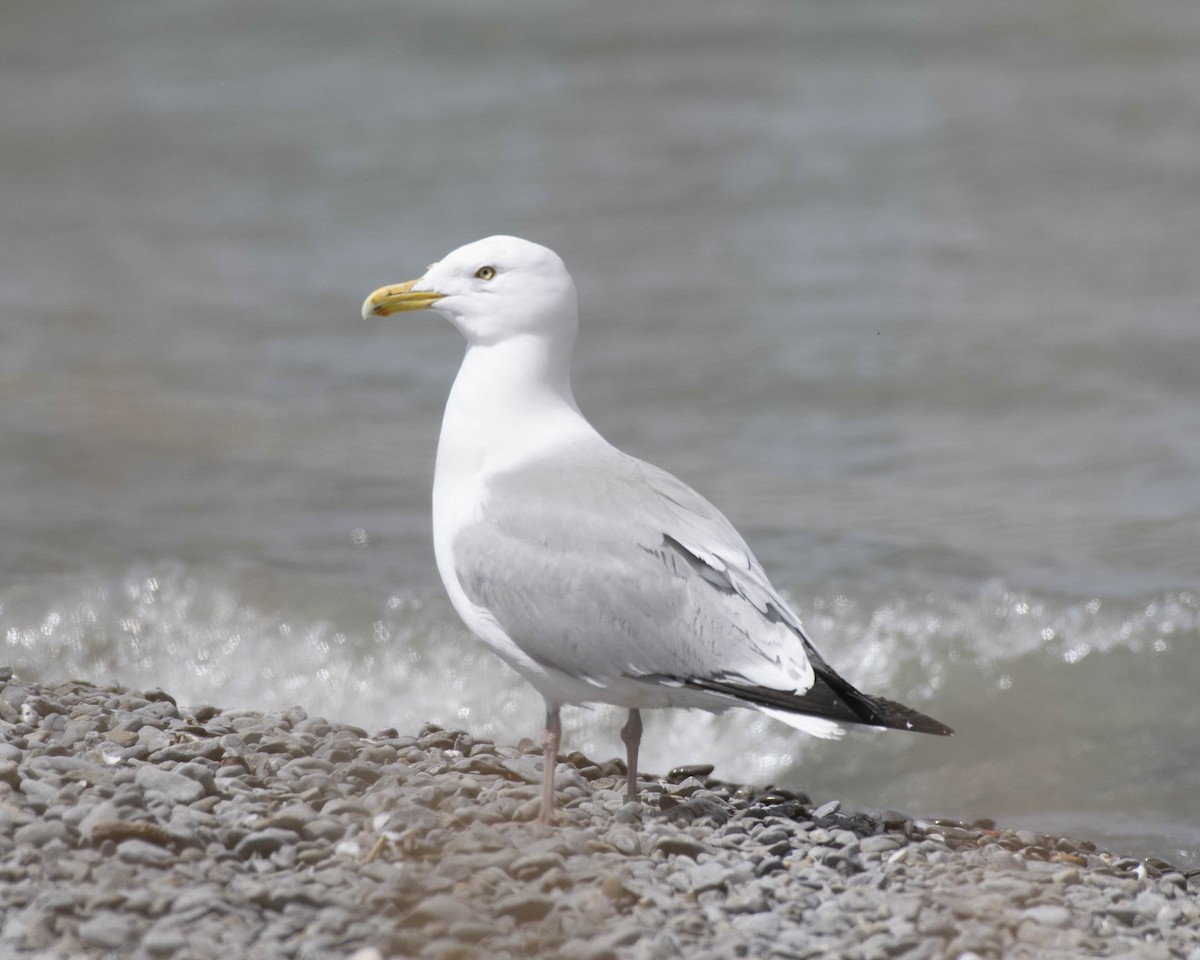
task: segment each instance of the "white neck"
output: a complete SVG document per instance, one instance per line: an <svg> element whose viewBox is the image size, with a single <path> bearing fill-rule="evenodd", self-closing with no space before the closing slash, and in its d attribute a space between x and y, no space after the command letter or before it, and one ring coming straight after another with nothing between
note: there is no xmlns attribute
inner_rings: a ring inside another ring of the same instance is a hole
<svg viewBox="0 0 1200 960"><path fill-rule="evenodd" d="M575 404L570 382L570 344L554 344L541 337L520 336L493 343L476 343L469 345L446 405L439 442L435 500L450 478L479 480L536 456L546 445L576 438L599 437Z"/></svg>

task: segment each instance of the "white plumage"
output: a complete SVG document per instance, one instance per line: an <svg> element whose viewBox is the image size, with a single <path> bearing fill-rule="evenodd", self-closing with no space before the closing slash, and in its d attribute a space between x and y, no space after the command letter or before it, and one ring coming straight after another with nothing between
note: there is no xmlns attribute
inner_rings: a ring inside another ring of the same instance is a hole
<svg viewBox="0 0 1200 960"><path fill-rule="evenodd" d="M823 661L739 534L714 506L678 479L607 444L579 411L570 388L570 362L578 323L574 284L558 255L543 247L513 237L491 237L455 250L415 281L380 289L365 300L364 317L429 307L451 321L467 339L467 351L447 402L438 449L433 498L434 543L438 567L451 601L470 630L538 689L547 703L542 819L552 818L554 764L560 738L560 707L598 701L630 708L630 718L622 732L629 755L628 793L635 796L641 707L684 706L719 712L733 706L752 707L817 737L840 736L839 721L947 734L950 729L906 707L856 691Z"/></svg>

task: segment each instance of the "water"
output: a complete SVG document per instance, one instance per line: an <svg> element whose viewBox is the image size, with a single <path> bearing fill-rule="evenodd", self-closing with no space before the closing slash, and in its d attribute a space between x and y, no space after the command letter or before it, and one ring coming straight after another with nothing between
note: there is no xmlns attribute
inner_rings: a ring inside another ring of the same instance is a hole
<svg viewBox="0 0 1200 960"><path fill-rule="evenodd" d="M189 700L246 708L294 704L374 729L433 720L511 741L538 731L540 700L468 639L439 590L428 531L428 495L439 414L462 349L456 334L427 318L367 323L355 318L365 292L414 275L454 246L499 231L556 247L576 275L583 307L575 392L612 441L686 477L730 514L833 662L865 688L912 703L958 729L952 740L857 732L836 744L813 742L751 714L649 716L645 768L712 760L720 776L806 788L814 797L1075 833L1128 852L1199 864L1200 572L1200 167L1200 9L1188 4L966 3L513 3L160 2L0 4L0 216L0 634L19 673L162 686ZM602 756L619 754L616 713L573 710L567 718L568 744Z"/></svg>

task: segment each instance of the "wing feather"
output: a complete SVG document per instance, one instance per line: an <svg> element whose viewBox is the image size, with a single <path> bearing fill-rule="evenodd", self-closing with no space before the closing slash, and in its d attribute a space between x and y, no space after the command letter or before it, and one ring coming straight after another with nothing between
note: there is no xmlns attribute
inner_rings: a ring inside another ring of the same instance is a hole
<svg viewBox="0 0 1200 960"><path fill-rule="evenodd" d="M773 588L747 545L716 508L672 476L610 448L563 454L492 478L481 518L459 531L452 545L460 584L471 601L486 608L527 655L551 667L596 680L629 676L726 679L802 693L813 684L813 672L799 622Z"/></svg>
<svg viewBox="0 0 1200 960"><path fill-rule="evenodd" d="M588 446L493 476L481 515L458 532L452 546L460 586L472 603L482 606L524 654L544 666L582 679L596 688L631 679L703 694L709 702L750 705L818 736L838 736L838 721L948 735L951 729L903 705L860 692L831 668L811 645L797 616L779 595L744 540L712 504L671 475L609 447Z"/></svg>

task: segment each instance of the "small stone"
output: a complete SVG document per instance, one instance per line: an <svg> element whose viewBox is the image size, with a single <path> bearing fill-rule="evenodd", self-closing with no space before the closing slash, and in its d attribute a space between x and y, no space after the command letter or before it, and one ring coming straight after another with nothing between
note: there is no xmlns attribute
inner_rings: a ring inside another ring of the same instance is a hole
<svg viewBox="0 0 1200 960"><path fill-rule="evenodd" d="M851 848L859 844L859 838L853 831L847 830L837 830L833 832L832 839L832 845L843 848Z"/></svg>
<svg viewBox="0 0 1200 960"><path fill-rule="evenodd" d="M450 924L448 935L455 940L468 943L477 943L495 934L495 924L479 921L464 921Z"/></svg>
<svg viewBox="0 0 1200 960"><path fill-rule="evenodd" d="M62 715L66 709L60 704L40 695L26 697L22 706L23 717L26 711L35 718L45 717L53 714Z"/></svg>
<svg viewBox="0 0 1200 960"><path fill-rule="evenodd" d="M117 857L124 862L134 864L159 867L166 866L175 862L176 858L173 852L158 845L138 839L127 839L118 844L117 851Z"/></svg>
<svg viewBox="0 0 1200 960"><path fill-rule="evenodd" d="M1045 948L1055 946L1061 936L1057 929L1051 928L1031 920L1024 920L1018 926L1016 932L1017 941Z"/></svg>
<svg viewBox="0 0 1200 960"><path fill-rule="evenodd" d="M984 856L993 864L1000 869L1019 871L1025 870L1025 864L1010 851L998 846L992 846L987 848Z"/></svg>
<svg viewBox="0 0 1200 960"><path fill-rule="evenodd" d="M565 861L561 854L553 852L547 852L523 856L513 861L509 867L509 874L518 880L527 881L540 876L552 868L565 869Z"/></svg>
<svg viewBox="0 0 1200 960"><path fill-rule="evenodd" d="M710 860L693 868L687 872L687 887L692 893L697 894L710 890L725 889L729 882L731 871L719 862Z"/></svg>
<svg viewBox="0 0 1200 960"><path fill-rule="evenodd" d="M179 838L156 823L147 821L131 821L116 819L98 819L93 821L88 818L86 833L94 844L99 844L107 840L113 840L119 843L124 840L136 839L164 847L170 847L179 842Z"/></svg>
<svg viewBox="0 0 1200 960"><path fill-rule="evenodd" d="M837 800L831 800L814 810L811 817L815 820L822 819L832 815L841 810L841 802Z"/></svg>
<svg viewBox="0 0 1200 960"><path fill-rule="evenodd" d="M784 862L780 859L776 857L768 857L759 862L754 868L754 875L760 878L786 869Z"/></svg>
<svg viewBox="0 0 1200 960"><path fill-rule="evenodd" d="M631 828L625 824L615 823L607 830L604 836L605 840L618 851L627 856L636 856L641 854L641 841L637 833Z"/></svg>
<svg viewBox="0 0 1200 960"><path fill-rule="evenodd" d="M81 758L70 756L44 755L31 758L22 767L22 772L25 776L37 779L48 778L55 779L68 776L94 783L102 783L111 781L111 774L104 768Z"/></svg>
<svg viewBox="0 0 1200 960"><path fill-rule="evenodd" d="M605 875L601 882L601 890L605 897L613 901L617 901L626 896L628 892L618 876L610 873Z"/></svg>
<svg viewBox="0 0 1200 960"><path fill-rule="evenodd" d="M125 946L132 946L135 935L135 925L127 918L119 914L108 912L104 912L80 923L78 930L79 938L86 943L113 950Z"/></svg>
<svg viewBox="0 0 1200 960"><path fill-rule="evenodd" d="M348 829L348 825L330 817L318 817L303 827L301 834L305 839L325 843L335 843L343 839Z"/></svg>
<svg viewBox="0 0 1200 960"><path fill-rule="evenodd" d="M452 896L441 894L437 894L424 899L411 911L406 920L408 924L419 924L436 921L448 924L474 921L477 913L466 903Z"/></svg>
<svg viewBox="0 0 1200 960"><path fill-rule="evenodd" d="M669 788L670 795L677 798L684 798L689 797L699 791L704 789L704 784L700 779L693 777L688 777L680 782L671 784Z"/></svg>
<svg viewBox="0 0 1200 960"><path fill-rule="evenodd" d="M56 781L42 780L28 778L20 781L20 791L27 797L36 802L46 805L54 804L57 800L59 788Z"/></svg>
<svg viewBox="0 0 1200 960"><path fill-rule="evenodd" d="M540 785L542 780L541 760L526 756L520 758L501 760L499 764L501 775L512 780L532 785Z"/></svg>
<svg viewBox="0 0 1200 960"><path fill-rule="evenodd" d="M694 765L687 765L674 768L668 772L666 779L669 783L678 784L690 778L701 780L712 774L715 768L712 764L698 764Z"/></svg>
<svg viewBox="0 0 1200 960"><path fill-rule="evenodd" d="M683 834L661 836L654 841L652 849L668 855L672 854L686 856L696 859L702 853L706 851L705 845Z"/></svg>
<svg viewBox="0 0 1200 960"><path fill-rule="evenodd" d="M209 738L194 740L185 740L167 745L153 752L148 759L152 762L159 763L170 761L174 761L182 763L193 761L200 758L218 760L224 756L225 749L220 739Z"/></svg>
<svg viewBox="0 0 1200 960"><path fill-rule="evenodd" d="M1028 908L1023 913L1024 918L1044 926L1061 929L1067 927L1070 921L1070 912L1065 907L1044 904Z"/></svg>
<svg viewBox="0 0 1200 960"><path fill-rule="evenodd" d="M747 913L737 916L733 923L735 928L739 933L772 942L777 939L782 923L779 917L769 912Z"/></svg>
<svg viewBox="0 0 1200 960"><path fill-rule="evenodd" d="M791 846L791 835L784 830L777 828L765 830L757 834L754 838L755 843L760 846L769 848L781 843Z"/></svg>
<svg viewBox="0 0 1200 960"><path fill-rule="evenodd" d="M13 836L15 844L34 848L43 847L55 840L64 841L68 838L68 829L61 820L39 820L27 824L17 829Z"/></svg>
<svg viewBox="0 0 1200 960"><path fill-rule="evenodd" d="M191 803L202 798L206 789L198 782L180 774L162 769L150 764L142 764L137 769L135 780L137 786L148 792L154 791L164 794L173 801L180 803Z"/></svg>
<svg viewBox="0 0 1200 960"><path fill-rule="evenodd" d="M299 837L292 831L275 828L267 828L249 833L238 842L234 850L235 855L243 859L249 859L253 857L267 857L285 845L294 843Z"/></svg>
<svg viewBox="0 0 1200 960"><path fill-rule="evenodd" d="M1133 907L1141 914L1150 917L1155 917L1167 906L1169 902L1166 896L1153 890L1142 890L1134 900Z"/></svg>
<svg viewBox="0 0 1200 960"><path fill-rule="evenodd" d="M901 846L901 842L897 837L886 835L876 835L862 838L859 842L859 847L862 853L882 853L894 850Z"/></svg>
<svg viewBox="0 0 1200 960"><path fill-rule="evenodd" d="M307 825L311 824L317 817L317 812L305 804L293 803L286 806L278 812L262 821L261 828L275 827L301 833Z"/></svg>
<svg viewBox="0 0 1200 960"><path fill-rule="evenodd" d="M631 946L651 932L636 921L618 921L608 925L608 932L585 939L574 939L563 944L558 955L564 960L616 960L619 956L630 953L619 948Z"/></svg>
<svg viewBox="0 0 1200 960"><path fill-rule="evenodd" d="M495 903L493 908L499 916L512 916L518 924L541 920L553 909L553 902L545 897L519 893L502 898Z"/></svg>
<svg viewBox="0 0 1200 960"><path fill-rule="evenodd" d="M147 953L153 956L170 957L186 946L187 941L183 933L169 919L157 925L146 933L141 940L141 947Z"/></svg>
<svg viewBox="0 0 1200 960"><path fill-rule="evenodd" d="M172 772L194 781L202 786L205 796L210 796L216 793L215 770L209 766L198 762L188 762L177 765Z"/></svg>

